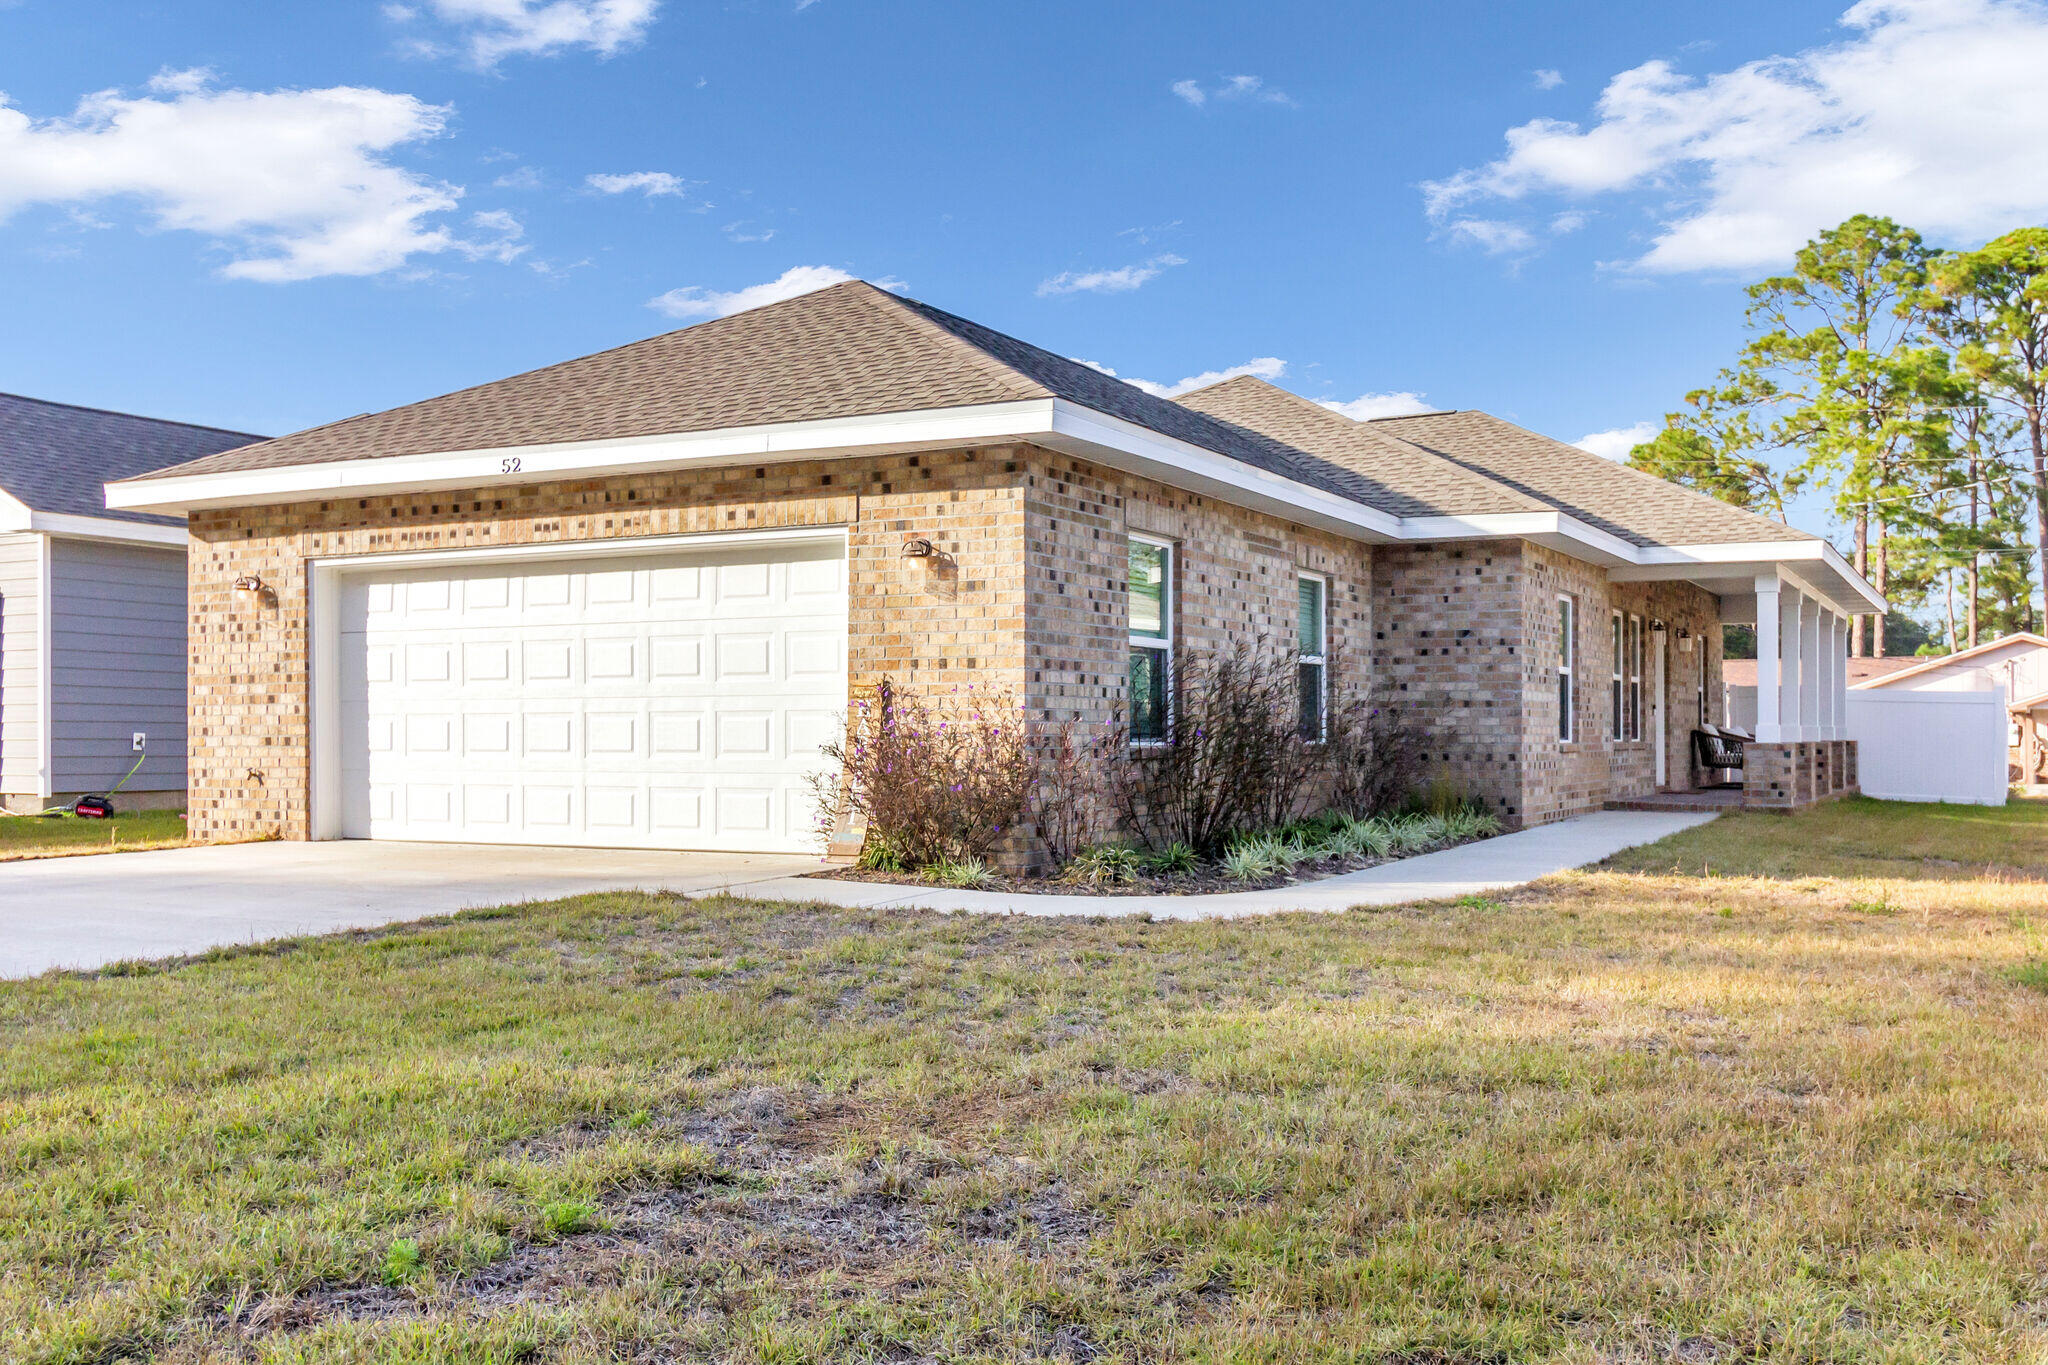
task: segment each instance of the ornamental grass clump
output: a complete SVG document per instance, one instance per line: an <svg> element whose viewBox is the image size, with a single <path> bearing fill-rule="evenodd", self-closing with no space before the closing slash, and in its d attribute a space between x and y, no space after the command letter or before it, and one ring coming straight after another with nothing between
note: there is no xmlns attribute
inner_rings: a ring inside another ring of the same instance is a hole
<svg viewBox="0 0 2048 1365"><path fill-rule="evenodd" d="M1017 706L1003 694L967 686L933 696L901 692L885 680L874 696L854 707L844 739L821 746L820 753L837 767L812 779L822 812L833 818L845 806L865 819L869 846L887 849L889 863L911 870L981 858L1015 827L1024 812L1029 776L1023 721Z"/></svg>

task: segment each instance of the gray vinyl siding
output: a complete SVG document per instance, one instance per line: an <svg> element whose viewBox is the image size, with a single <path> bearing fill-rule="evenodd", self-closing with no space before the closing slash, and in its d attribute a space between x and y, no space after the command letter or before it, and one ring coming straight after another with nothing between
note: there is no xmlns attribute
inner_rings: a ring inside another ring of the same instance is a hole
<svg viewBox="0 0 2048 1365"><path fill-rule="evenodd" d="M139 730L148 734L147 757L126 791L174 791L185 787L186 683L186 559L183 550L59 538L52 540L52 789L58 793L103 791L119 781L133 763L132 733Z"/></svg>
<svg viewBox="0 0 2048 1365"><path fill-rule="evenodd" d="M38 795L41 754L40 697L40 568L43 537L37 533L0 533L0 795Z"/></svg>

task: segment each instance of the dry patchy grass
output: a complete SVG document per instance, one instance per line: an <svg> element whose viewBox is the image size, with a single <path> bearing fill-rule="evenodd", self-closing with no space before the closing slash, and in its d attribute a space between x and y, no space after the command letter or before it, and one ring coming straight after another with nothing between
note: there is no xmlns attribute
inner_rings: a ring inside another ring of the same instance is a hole
<svg viewBox="0 0 2048 1365"><path fill-rule="evenodd" d="M34 1361L1152 1360L1466 1362L2029 1361L2048 1345L2048 1082L2040 1057L2048 1000L2026 977L2041 959L2043 812L2011 819L1987 877L1898 865L1916 816L1865 806L1767 823L1725 821L1600 869L1492 901L1222 924L952 918L611 894L93 976L0 985L0 1359ZM1882 874L1798 875L1781 850L1861 866L1865 815L1886 825Z"/></svg>

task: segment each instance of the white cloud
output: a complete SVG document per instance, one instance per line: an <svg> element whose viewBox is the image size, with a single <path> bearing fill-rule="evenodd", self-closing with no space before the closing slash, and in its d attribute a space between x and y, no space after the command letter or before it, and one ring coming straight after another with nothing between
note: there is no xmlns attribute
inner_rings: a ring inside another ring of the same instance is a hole
<svg viewBox="0 0 2048 1365"><path fill-rule="evenodd" d="M2048 7L2035 0L1862 0L1841 16L1848 35L1837 43L1696 78L1653 60L1614 76L1600 95L1591 126L1541 118L1508 130L1504 157L1424 185L1426 208L1441 223L1477 202L1637 193L1663 221L1649 248L1631 264L1651 272L1764 268L1781 263L1809 237L1857 212L1894 216L1938 237L1967 243L2043 217L2048 204Z"/></svg>
<svg viewBox="0 0 2048 1365"><path fill-rule="evenodd" d="M1284 92L1266 88L1262 78L1254 75L1235 75L1224 78L1217 86L1205 89L1198 80L1186 79L1174 82L1170 88L1173 93L1191 106L1202 107L1210 101L1248 101L1296 107L1298 102Z"/></svg>
<svg viewBox="0 0 2048 1365"><path fill-rule="evenodd" d="M649 198L661 196L680 196L686 191L686 182L671 173L658 171L639 171L626 173L597 173L586 176L586 183L592 190L611 195L638 192Z"/></svg>
<svg viewBox="0 0 2048 1365"><path fill-rule="evenodd" d="M1643 421L1629 426L1590 433L1573 443L1577 447L1604 458L1617 461L1625 460L1636 445L1653 439L1662 428L1660 423Z"/></svg>
<svg viewBox="0 0 2048 1365"><path fill-rule="evenodd" d="M403 25L437 20L447 37L415 36L407 47L418 56L460 55L478 69L490 70L509 55L552 56L573 48L586 48L606 58L640 43L654 18L660 0L424 0L420 5L392 4L383 7L387 20Z"/></svg>
<svg viewBox="0 0 2048 1365"><path fill-rule="evenodd" d="M717 318L782 301L856 279L845 271L830 266L798 266L790 269L776 279L730 292L717 292L694 286L673 289L649 301L648 306L668 316L679 318ZM895 291L904 287L900 280L885 278L871 282L878 287Z"/></svg>
<svg viewBox="0 0 2048 1365"><path fill-rule="evenodd" d="M1536 243L1534 235L1520 225L1502 220L1471 218L1458 218L1446 223L1445 230L1454 240L1477 247L1492 255L1513 254L1529 251Z"/></svg>
<svg viewBox="0 0 2048 1365"><path fill-rule="evenodd" d="M746 220L737 220L724 226L721 230L729 241L736 243L764 243L770 241L777 235L778 229L771 227L763 227Z"/></svg>
<svg viewBox="0 0 2048 1365"><path fill-rule="evenodd" d="M1165 269L1186 264L1185 258L1169 253L1154 257L1144 262L1112 270L1100 270L1085 272L1064 272L1041 282L1036 291L1042 297L1084 292L1116 293L1133 291L1160 275Z"/></svg>
<svg viewBox="0 0 2048 1365"><path fill-rule="evenodd" d="M177 69L167 67L162 69L146 85L152 93L178 95L195 93L212 84L216 74L211 68L201 67Z"/></svg>
<svg viewBox="0 0 2048 1365"><path fill-rule="evenodd" d="M1072 357L1076 362L1111 377L1116 378L1156 397L1171 399L1204 387L1231 379L1248 375L1270 380L1281 378L1286 373L1286 361L1273 357L1256 358L1240 365L1190 376L1170 384L1121 376L1114 369L1096 362L1078 357Z"/></svg>
<svg viewBox="0 0 2048 1365"><path fill-rule="evenodd" d="M538 170L530 166L520 166L494 179L492 183L495 188L519 191L531 191L543 187L544 179Z"/></svg>
<svg viewBox="0 0 2048 1365"><path fill-rule="evenodd" d="M1535 70L1531 73L1534 86L1539 90L1553 90L1564 84L1565 80L1561 72L1555 69L1544 68Z"/></svg>
<svg viewBox="0 0 2048 1365"><path fill-rule="evenodd" d="M475 258L504 259L503 225L487 226L485 240L460 238L438 218L457 207L462 188L409 171L387 159L392 150L441 135L451 110L402 94L360 87L260 92L212 88L203 72L164 72L152 84L161 97L132 97L111 89L85 97L69 117L36 120L0 100L0 221L27 206L48 206L76 214L136 203L156 228L200 232L228 250L227 277L272 282L388 272L421 255L455 252Z"/></svg>
<svg viewBox="0 0 2048 1365"><path fill-rule="evenodd" d="M1368 421L1385 417L1409 416L1438 410L1424 399L1421 394L1411 391L1368 393L1349 401L1319 400L1321 406L1357 421Z"/></svg>

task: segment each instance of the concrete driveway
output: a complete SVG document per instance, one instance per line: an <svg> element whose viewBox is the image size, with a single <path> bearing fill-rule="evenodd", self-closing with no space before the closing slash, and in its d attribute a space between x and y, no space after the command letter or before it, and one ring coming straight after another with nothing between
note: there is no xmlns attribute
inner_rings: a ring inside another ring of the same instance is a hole
<svg viewBox="0 0 2048 1365"><path fill-rule="evenodd" d="M0 862L0 978L33 975L54 967L92 968L116 961L202 952L213 947L386 924L462 910L617 889L653 889L702 893L790 877L819 867L815 857L340 841L313 843L273 842Z"/></svg>

